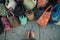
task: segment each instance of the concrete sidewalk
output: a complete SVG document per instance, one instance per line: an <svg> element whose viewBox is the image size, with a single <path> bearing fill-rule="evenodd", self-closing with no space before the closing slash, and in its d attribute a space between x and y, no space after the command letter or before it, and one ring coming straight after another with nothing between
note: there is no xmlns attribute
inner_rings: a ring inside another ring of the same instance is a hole
<svg viewBox="0 0 60 40"><path fill-rule="evenodd" d="M13 28L9 31L8 30L5 35L5 31L4 33L0 35L0 40L20 40L24 38L25 38L25 33L27 30L31 30L31 27L34 32L35 30L35 38L38 40L60 40L60 27L58 26L51 25L47 25L46 28L44 28L36 24L35 21L30 21L24 26L20 25L20 26Z"/></svg>

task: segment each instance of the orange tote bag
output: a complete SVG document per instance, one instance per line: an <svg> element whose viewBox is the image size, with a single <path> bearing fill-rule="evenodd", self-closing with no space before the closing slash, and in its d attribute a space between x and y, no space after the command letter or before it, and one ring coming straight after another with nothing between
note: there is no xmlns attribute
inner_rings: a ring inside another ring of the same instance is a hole
<svg viewBox="0 0 60 40"><path fill-rule="evenodd" d="M42 16L39 17L36 21L36 23L44 27L46 26L50 18L51 12L53 7L51 6L53 5L51 5L47 7L45 11L42 15Z"/></svg>

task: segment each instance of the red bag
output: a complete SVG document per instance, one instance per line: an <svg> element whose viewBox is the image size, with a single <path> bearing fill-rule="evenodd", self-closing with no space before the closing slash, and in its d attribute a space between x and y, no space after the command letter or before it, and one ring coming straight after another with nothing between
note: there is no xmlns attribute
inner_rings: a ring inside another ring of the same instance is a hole
<svg viewBox="0 0 60 40"><path fill-rule="evenodd" d="M6 19L6 17L2 17L1 19L4 26L4 32L10 30L11 28L10 22L9 24L7 17Z"/></svg>
<svg viewBox="0 0 60 40"><path fill-rule="evenodd" d="M37 19L36 23L44 27L46 26L50 18L50 15L53 7L51 5L49 6L48 7L42 15L42 16Z"/></svg>

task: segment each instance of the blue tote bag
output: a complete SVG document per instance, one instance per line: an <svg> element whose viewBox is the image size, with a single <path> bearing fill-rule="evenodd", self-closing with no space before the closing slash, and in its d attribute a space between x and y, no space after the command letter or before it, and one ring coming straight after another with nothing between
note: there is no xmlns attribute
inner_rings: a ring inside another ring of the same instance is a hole
<svg viewBox="0 0 60 40"><path fill-rule="evenodd" d="M60 6L56 4L53 9L51 14L49 23L55 25L60 25Z"/></svg>
<svg viewBox="0 0 60 40"><path fill-rule="evenodd" d="M51 15L51 20L55 21L59 21L60 19L60 6L56 4L53 9Z"/></svg>

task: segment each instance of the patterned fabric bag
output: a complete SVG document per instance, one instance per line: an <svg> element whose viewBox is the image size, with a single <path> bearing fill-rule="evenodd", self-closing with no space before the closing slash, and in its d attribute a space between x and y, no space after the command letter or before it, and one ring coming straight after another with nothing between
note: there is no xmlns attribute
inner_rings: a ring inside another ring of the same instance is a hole
<svg viewBox="0 0 60 40"><path fill-rule="evenodd" d="M1 3L0 6L0 16L6 16L7 14L7 12L4 4Z"/></svg>
<svg viewBox="0 0 60 40"><path fill-rule="evenodd" d="M60 25L60 6L56 4L53 9L52 12L49 23L55 25Z"/></svg>
<svg viewBox="0 0 60 40"><path fill-rule="evenodd" d="M9 24L7 17L6 19L6 17L2 17L1 19L4 26L4 32L10 30L11 28L10 22Z"/></svg>
<svg viewBox="0 0 60 40"><path fill-rule="evenodd" d="M51 14L51 18L50 19L54 21L59 21L60 19L60 6L56 4L53 9Z"/></svg>
<svg viewBox="0 0 60 40"><path fill-rule="evenodd" d="M36 22L38 24L44 27L46 26L50 18L51 13L52 9L52 8L51 4L50 6L48 6L44 13L41 15L42 16L38 18Z"/></svg>

